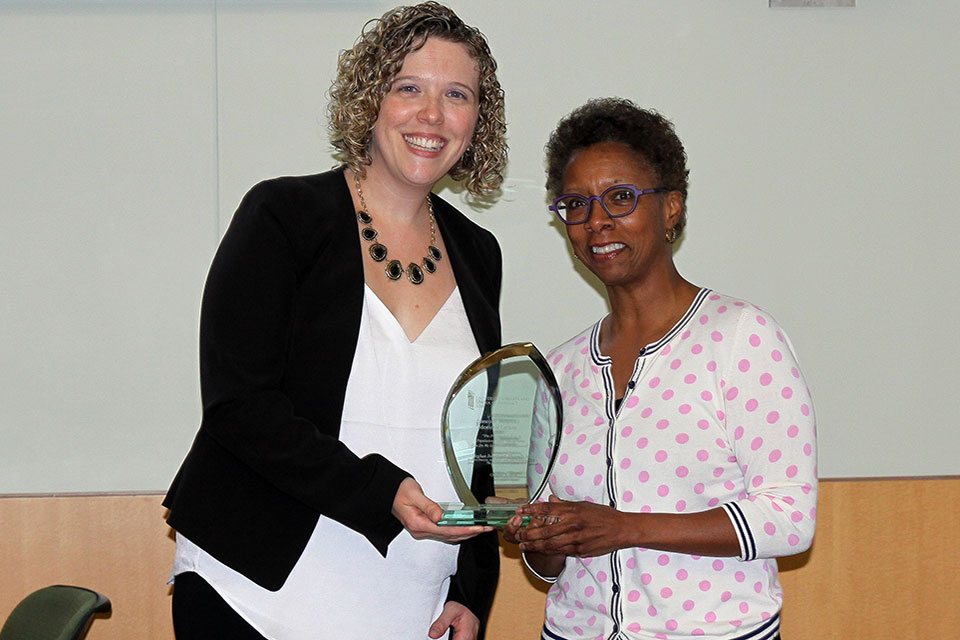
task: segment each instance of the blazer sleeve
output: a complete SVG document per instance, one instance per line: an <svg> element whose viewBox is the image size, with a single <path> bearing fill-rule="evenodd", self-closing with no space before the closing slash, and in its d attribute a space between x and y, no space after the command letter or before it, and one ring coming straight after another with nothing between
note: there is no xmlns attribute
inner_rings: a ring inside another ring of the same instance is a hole
<svg viewBox="0 0 960 640"><path fill-rule="evenodd" d="M302 348L304 332L322 333L325 327L310 327L304 308L317 307L314 317L333 318L344 325L355 321L329 308L344 305L344 292L314 285L309 291L306 285L316 278L318 255L333 248L338 238L330 239L332 225L320 229L303 223L327 212L314 210L315 203L297 188L278 188L278 180L256 186L243 200L216 253L204 292L201 316L201 383L204 415L199 435L213 440L220 448L284 494L364 535L385 556L387 545L402 528L390 512L397 487L408 474L379 454L358 457L337 439L341 412L329 411L326 416L304 417L290 397L292 351ZM313 364L327 384L346 385L346 373L324 361ZM351 360L354 345L330 345L330 349L348 349ZM301 386L313 386L318 380L297 380ZM362 266L356 291L362 296ZM334 371L323 378L324 366Z"/></svg>

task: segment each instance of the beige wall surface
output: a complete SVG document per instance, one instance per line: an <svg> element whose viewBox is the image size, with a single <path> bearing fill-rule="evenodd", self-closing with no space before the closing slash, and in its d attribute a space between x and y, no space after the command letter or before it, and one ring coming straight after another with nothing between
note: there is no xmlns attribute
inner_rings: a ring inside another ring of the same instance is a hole
<svg viewBox="0 0 960 640"><path fill-rule="evenodd" d="M578 272L561 232L546 208L542 147L559 118L591 97L621 95L670 117L687 149L691 173L689 223L676 255L679 270L692 282L749 300L773 314L792 338L814 395L820 429L820 472L829 478L960 474L960 441L954 436L960 398L954 391L960 348L960 297L949 295L960 277L955 245L960 232L960 191L952 187L960 168L960 38L960 2L865 0L851 9L769 9L767 1L573 0L448 0L463 19L483 29L497 58L506 98L510 160L502 195L491 208L473 207L450 188L439 191L499 238L505 259L502 310L504 341L532 340L545 351L581 330L607 310L595 281ZM193 439L198 421L197 326L203 280L218 240L245 190L266 177L319 172L332 166L323 113L338 51L351 45L366 21L396 5L396 0L0 0L0 363L0 493L145 491L165 489Z"/></svg>
<svg viewBox="0 0 960 640"><path fill-rule="evenodd" d="M960 626L960 518L960 477L821 482L817 537L810 552L780 561L785 597L782 627L785 640L846 640L856 638L914 640L957 637ZM112 616L95 621L88 638L94 640L122 639L172 640L169 588L166 583L174 548L171 531L165 524L159 494L49 497L0 497L0 556L3 568L0 580L0 618L4 618L25 594L48 584L76 584L104 592L114 603ZM489 640L536 639L541 624L545 587L524 571L515 548L505 544L502 551L502 574L490 622Z"/></svg>

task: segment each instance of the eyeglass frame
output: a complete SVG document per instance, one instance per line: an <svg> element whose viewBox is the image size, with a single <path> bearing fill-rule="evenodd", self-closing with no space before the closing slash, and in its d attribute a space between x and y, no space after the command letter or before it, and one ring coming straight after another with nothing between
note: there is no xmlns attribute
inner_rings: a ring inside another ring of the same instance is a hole
<svg viewBox="0 0 960 640"><path fill-rule="evenodd" d="M554 199L553 204L549 205L548 209L554 212L563 223L570 226L588 223L592 215L592 201L597 200L604 212L611 218L625 217L633 213L636 209L640 196L656 193L665 193L673 190L664 187L644 189L639 189L633 184L626 183L614 185L606 189L599 195L584 196L583 194L573 193L564 194ZM616 214L611 213L603 203L603 197L611 191L616 189L620 189L628 187L634 192L634 206L629 212ZM582 221L574 222L569 222L561 216L558 206L560 200L571 197L572 195L583 199L588 209L586 217Z"/></svg>

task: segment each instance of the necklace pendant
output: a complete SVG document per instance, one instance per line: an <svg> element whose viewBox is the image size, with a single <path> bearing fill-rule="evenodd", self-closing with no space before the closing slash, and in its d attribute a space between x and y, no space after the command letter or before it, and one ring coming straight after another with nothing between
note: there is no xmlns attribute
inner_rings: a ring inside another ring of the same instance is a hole
<svg viewBox="0 0 960 640"><path fill-rule="evenodd" d="M390 260L385 267L385 275L391 280L398 280L403 274L404 270L399 260Z"/></svg>
<svg viewBox="0 0 960 640"><path fill-rule="evenodd" d="M424 279L424 273L420 266L415 263L411 262L406 269L408 279L412 284L417 285L421 284Z"/></svg>
<svg viewBox="0 0 960 640"><path fill-rule="evenodd" d="M384 245L379 243L375 243L369 247L369 254L375 262L381 262L386 259L388 252L387 247Z"/></svg>
<svg viewBox="0 0 960 640"><path fill-rule="evenodd" d="M359 176L354 173L354 180L361 209L356 212L357 220L364 226L360 231L361 237L364 241L371 243L368 252L372 260L378 263L387 261L384 270L386 277L394 281L398 280L406 273L408 280L415 285L419 285L424 281L425 273L434 274L437 269L437 262L443 257L440 251L434 244L436 240L436 226L432 200L427 195L426 202L430 227L430 244L427 248L427 256L422 259L422 267L412 261L405 270L399 259L388 260L388 248L383 244L377 241L378 231L372 226L373 218L368 212Z"/></svg>

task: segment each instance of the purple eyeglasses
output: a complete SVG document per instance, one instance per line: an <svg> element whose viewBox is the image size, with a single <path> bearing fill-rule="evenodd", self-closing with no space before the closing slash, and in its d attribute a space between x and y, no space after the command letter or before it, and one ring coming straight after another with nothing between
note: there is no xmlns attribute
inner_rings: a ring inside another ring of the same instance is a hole
<svg viewBox="0 0 960 640"><path fill-rule="evenodd" d="M609 217L614 218L626 216L630 214L635 210L640 196L655 193L667 192L671 189L661 188L638 189L634 184L622 184L611 186L598 196L586 196L579 194L568 194L562 195L555 199L549 209L557 214L561 221L568 225L584 224L590 219L592 208L592 201L597 200Z"/></svg>

